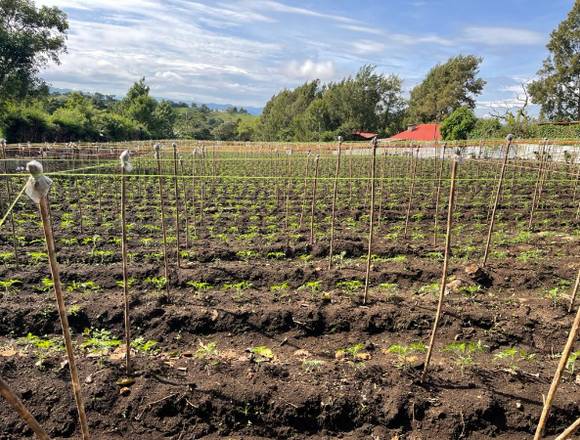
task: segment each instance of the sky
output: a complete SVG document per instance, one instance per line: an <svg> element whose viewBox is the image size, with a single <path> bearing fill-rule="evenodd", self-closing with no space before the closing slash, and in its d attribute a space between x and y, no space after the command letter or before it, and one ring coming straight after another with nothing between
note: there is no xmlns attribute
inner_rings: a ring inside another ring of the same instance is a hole
<svg viewBox="0 0 580 440"><path fill-rule="evenodd" d="M572 8L574 0L264 0L211 1L197 0L36 0L36 4L60 7L68 14L70 28L67 42L68 53L62 56L60 65L49 65L40 75L55 87L118 95L123 96L131 84L144 76L153 96L190 102L262 107L272 95L284 88L293 88L308 80L335 81L356 73L363 64L374 64L380 73L399 75L403 79L406 94L423 79L431 67L458 54L473 54L483 58L480 74L488 83L477 101L477 114L492 114L519 104L522 94L521 84L532 80L548 53L545 47L551 32Z"/></svg>

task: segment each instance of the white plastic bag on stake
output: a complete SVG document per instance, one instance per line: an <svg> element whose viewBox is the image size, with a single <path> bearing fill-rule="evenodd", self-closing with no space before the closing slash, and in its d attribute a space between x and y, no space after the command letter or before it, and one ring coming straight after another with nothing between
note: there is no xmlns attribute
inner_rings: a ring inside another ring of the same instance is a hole
<svg viewBox="0 0 580 440"><path fill-rule="evenodd" d="M130 162L130 154L129 150L125 150L121 153L120 157L120 161L122 170L127 173L131 172L133 168L131 163Z"/></svg>
<svg viewBox="0 0 580 440"><path fill-rule="evenodd" d="M41 163L35 160L34 160L27 163L26 169L30 172L31 175L26 184L25 191L29 198L36 203L39 203L41 199L47 195L53 182L51 179L43 174L43 167Z"/></svg>

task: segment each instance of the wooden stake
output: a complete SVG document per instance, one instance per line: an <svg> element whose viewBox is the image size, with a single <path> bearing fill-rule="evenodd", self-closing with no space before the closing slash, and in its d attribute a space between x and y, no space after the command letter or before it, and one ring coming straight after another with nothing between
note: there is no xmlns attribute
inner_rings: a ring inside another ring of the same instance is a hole
<svg viewBox="0 0 580 440"><path fill-rule="evenodd" d="M580 416L576 421L561 433L555 440L566 440L570 439L573 434L580 428Z"/></svg>
<svg viewBox="0 0 580 440"><path fill-rule="evenodd" d="M188 250L190 247L190 236L189 213L189 204L187 194L187 186L186 181L184 178L182 181L182 190L184 197L185 222L185 233L186 231L185 245ZM179 161L180 165L180 169L182 176L185 176L185 171L183 161L180 157Z"/></svg>
<svg viewBox="0 0 580 440"><path fill-rule="evenodd" d="M447 226L445 242L445 250L443 267L437 309L433 326L429 344L422 375L422 380L425 380L429 365L435 340L436 333L441 314L446 285L448 266L450 251L451 231L453 216L453 211L455 196L455 187L457 167L457 160L453 160L451 172L451 182L448 205Z"/></svg>
<svg viewBox="0 0 580 440"><path fill-rule="evenodd" d="M534 214L538 196L538 191L542 174L544 161L544 157L547 140L546 139L540 151L540 156L539 161L538 172L536 177L536 181L530 210L530 214L528 226L528 229L532 229Z"/></svg>
<svg viewBox="0 0 580 440"><path fill-rule="evenodd" d="M160 151L160 147L157 143L155 152L157 165L158 181L159 194L160 206L160 210L162 233L163 246L164 262L164 274L166 281L166 290L168 289L169 279L168 259L167 242L167 235L165 221L164 189L163 185L163 181L161 173Z"/></svg>
<svg viewBox="0 0 580 440"><path fill-rule="evenodd" d="M0 395L5 398L8 403L12 407L34 432L38 439L43 440L51 440L46 432L13 391L9 387L7 383L0 377Z"/></svg>
<svg viewBox="0 0 580 440"><path fill-rule="evenodd" d="M128 279L127 237L126 222L126 184L125 169L123 165L121 168L121 216L122 234L121 241L122 263L123 284L124 306L125 347L126 346L125 366L127 376L131 376L131 362L130 358L131 344L130 319L129 304Z"/></svg>
<svg viewBox="0 0 580 440"><path fill-rule="evenodd" d="M303 194L301 207L301 211L299 221L299 228L302 228L306 202L307 192L307 187L309 171L310 151L308 151L307 154L306 159L305 170L303 190Z"/></svg>
<svg viewBox="0 0 580 440"><path fill-rule="evenodd" d="M376 163L377 137L375 136L372 141L372 158L371 162L370 189L370 196L369 221L368 249L367 258L365 282L363 297L363 304L367 304L369 285L372 251L372 247L374 228L374 216L375 194L375 179Z"/></svg>
<svg viewBox="0 0 580 440"><path fill-rule="evenodd" d="M539 440L542 438L545 425L547 421L552 403L561 379L562 374L565 368L571 351L574 345L580 326L580 307L578 309L565 345L563 350L555 373L547 396L545 400L539 422L534 436L534 440Z"/></svg>
<svg viewBox="0 0 580 440"><path fill-rule="evenodd" d="M332 200L331 217L330 232L329 255L329 270L332 269L333 260L334 240L336 208L337 195L338 191L338 182L340 170L341 152L341 148L343 139L340 135L338 138L338 144L336 152L336 160L335 177L333 185L333 193Z"/></svg>
<svg viewBox="0 0 580 440"><path fill-rule="evenodd" d="M404 236L406 239L408 232L408 226L410 218L410 213L411 211L414 192L416 177L417 165L418 163L419 147L417 147L416 152L416 157L413 161L413 155L412 158L412 173L411 182L409 190L408 203L406 214L405 224L404 229Z"/></svg>
<svg viewBox="0 0 580 440"><path fill-rule="evenodd" d="M55 244L49 217L49 211L48 202L46 197L41 197L39 204L40 213L43 225L47 251L52 278L54 291L57 303L67 355L72 385L73 392L79 416L81 432L83 440L88 440L90 438L82 393L76 365L65 304L61 284L58 264L56 258Z"/></svg>
<svg viewBox="0 0 580 440"><path fill-rule="evenodd" d="M580 286L580 269L579 269L571 297L568 309L569 314L574 306L575 299L579 290Z"/></svg>
<svg viewBox="0 0 580 440"><path fill-rule="evenodd" d="M503 161L498 180L498 183L491 215L489 228L484 253L482 264L482 267L486 265L487 260L490 247L493 230L495 222L495 217L498 204L501 193L506 168L509 155L510 146L512 145L513 135L509 134L506 139L506 143L504 156Z"/></svg>
<svg viewBox="0 0 580 440"><path fill-rule="evenodd" d="M445 155L447 143L444 143L443 145L440 166L438 174L437 183L435 202L434 224L433 243L434 247L437 243L438 223L439 207L440 197L442 176L444 167L445 159ZM481 143L480 146L481 149Z"/></svg>
<svg viewBox="0 0 580 440"><path fill-rule="evenodd" d="M181 246L180 223L180 209L179 200L178 177L177 147L176 143L172 143L173 151L174 178L174 191L175 203L176 221L175 225L176 231L176 238L177 260L177 264L178 268L181 268ZM215 150L213 154L215 155Z"/></svg>
<svg viewBox="0 0 580 440"><path fill-rule="evenodd" d="M314 220L316 201L317 182L319 169L319 159L320 157L318 153L315 158L315 164L314 162L315 167L314 178L312 186L311 212L310 215L310 232L309 243L312 248L315 240L314 227Z"/></svg>

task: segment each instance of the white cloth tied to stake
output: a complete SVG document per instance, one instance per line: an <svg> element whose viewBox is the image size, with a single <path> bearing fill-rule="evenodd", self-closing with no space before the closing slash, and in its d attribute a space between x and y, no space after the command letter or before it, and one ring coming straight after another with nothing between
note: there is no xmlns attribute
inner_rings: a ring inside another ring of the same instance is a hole
<svg viewBox="0 0 580 440"><path fill-rule="evenodd" d="M25 191L29 198L38 204L42 198L47 196L48 193L52 184L52 180L43 174L43 167L41 163L35 160L34 160L27 163L26 168L31 174L26 184Z"/></svg>
<svg viewBox="0 0 580 440"><path fill-rule="evenodd" d="M131 163L130 162L130 154L129 150L125 150L121 153L120 157L121 167L123 171L128 173L132 171L133 168Z"/></svg>

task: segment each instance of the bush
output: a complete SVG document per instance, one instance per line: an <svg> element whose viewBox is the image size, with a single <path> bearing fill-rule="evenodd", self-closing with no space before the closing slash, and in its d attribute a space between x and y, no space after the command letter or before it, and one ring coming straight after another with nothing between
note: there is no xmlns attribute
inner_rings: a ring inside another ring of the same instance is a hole
<svg viewBox="0 0 580 440"><path fill-rule="evenodd" d="M470 132L476 125L477 120L472 110L466 107L460 107L454 111L445 119L443 121L441 125L441 134L444 140L460 140L467 139Z"/></svg>

